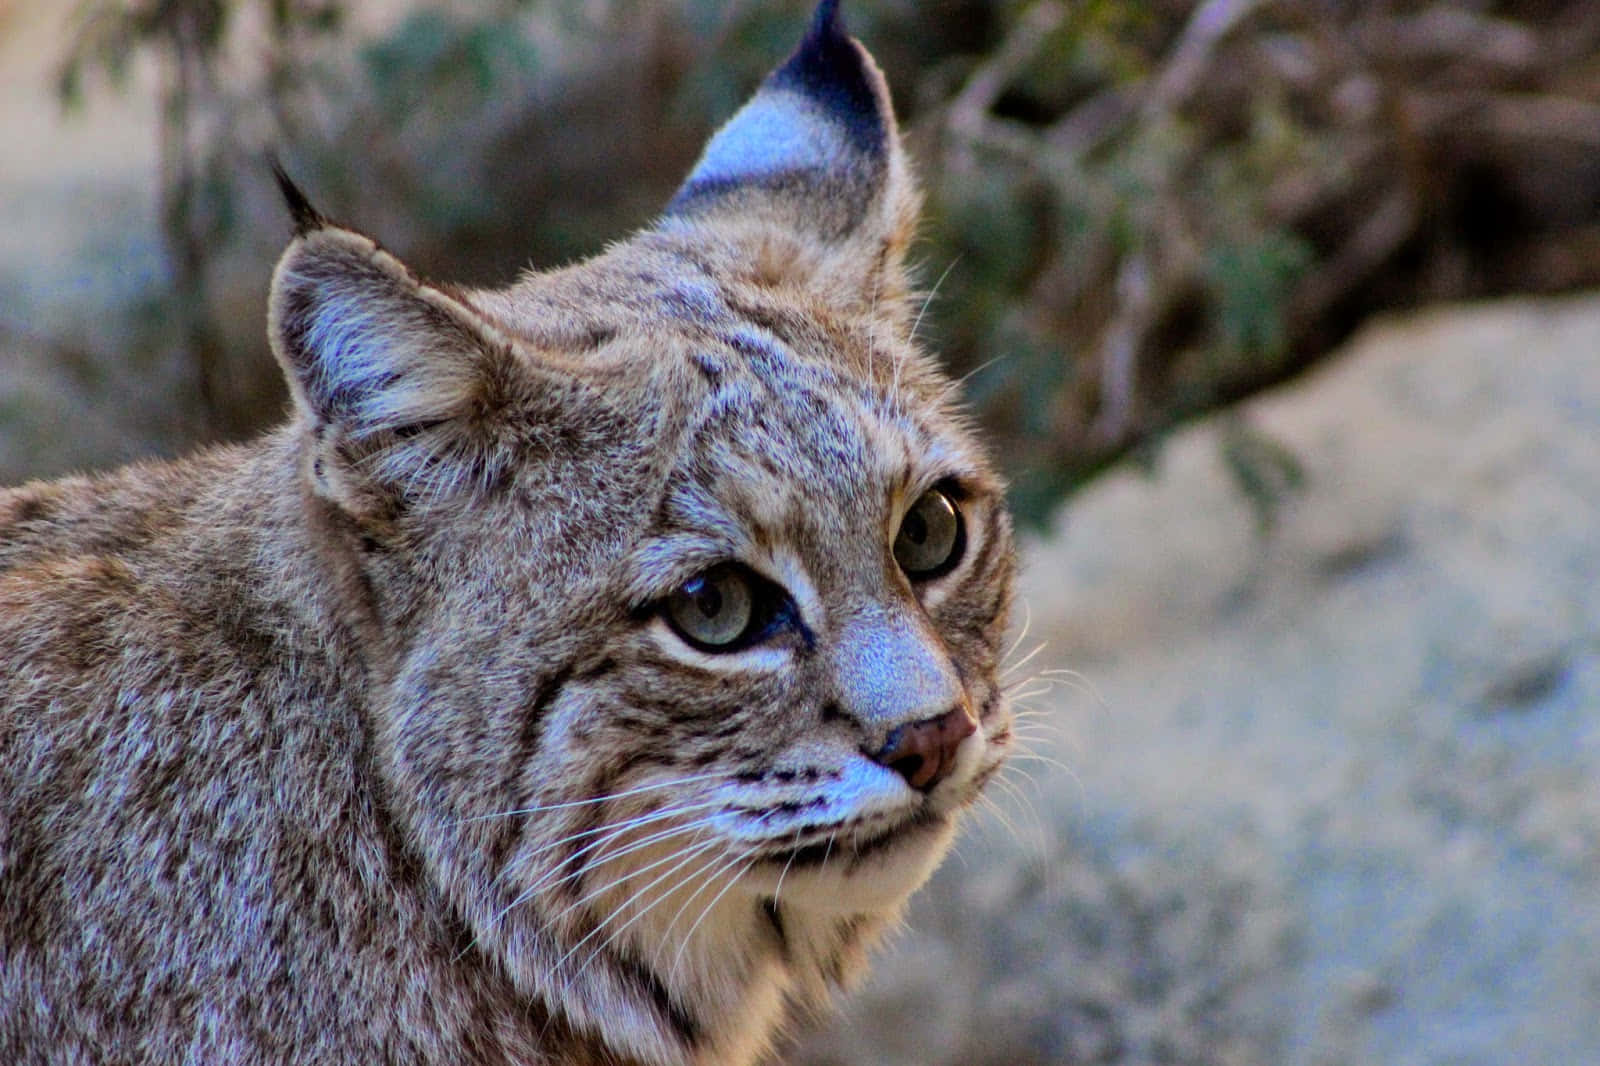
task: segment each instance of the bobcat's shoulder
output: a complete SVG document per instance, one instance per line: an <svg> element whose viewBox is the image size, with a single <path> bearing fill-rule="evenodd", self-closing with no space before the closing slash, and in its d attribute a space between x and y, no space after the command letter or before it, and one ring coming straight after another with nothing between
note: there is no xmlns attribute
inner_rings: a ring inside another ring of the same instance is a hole
<svg viewBox="0 0 1600 1066"><path fill-rule="evenodd" d="M840 985L944 853L957 820L1007 753L1011 720L997 675L1014 555L999 482L933 361L914 344L904 259L917 205L881 76L828 0L798 50L717 135L659 222L589 261L490 291L426 284L368 238L326 220L286 183L298 231L274 275L268 327L295 402L291 422L253 444L0 494L0 1062L320 1062L745 1064L761 1056L782 1020Z"/></svg>

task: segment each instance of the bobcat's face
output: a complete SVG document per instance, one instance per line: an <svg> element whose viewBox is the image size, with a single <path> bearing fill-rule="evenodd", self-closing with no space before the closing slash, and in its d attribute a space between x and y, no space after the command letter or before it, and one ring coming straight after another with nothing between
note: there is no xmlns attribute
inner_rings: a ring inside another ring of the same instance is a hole
<svg viewBox="0 0 1600 1066"><path fill-rule="evenodd" d="M742 1061L755 1055L787 1000L815 1000L852 970L861 951L941 858L955 821L1005 755L1011 726L996 671L1010 598L1014 548L997 478L950 402L951 385L915 346L902 257L916 206L880 75L823 3L808 41L714 140L661 223L591 261L495 291L462 292L423 285L367 239L328 224L296 198L301 234L281 263L273 294L273 336L301 413L307 494L320 514L350 624L370 646L376 759L395 819L462 928L460 944L560 1013L563 1022L648 1061Z"/></svg>
<svg viewBox="0 0 1600 1066"><path fill-rule="evenodd" d="M818 306L790 288L703 275L672 246L653 246L647 268L610 273L625 248L573 272L529 280L513 295L477 296L478 308L514 346L544 351L560 337L519 332L575 291L614 287L629 295L586 314L580 333L608 338L582 359L559 414L544 389L505 402L494 448L473 460L484 483L392 519L386 536L406 550L366 553L370 588L395 590L395 605L380 609L397 648L383 735L398 804L410 815L420 849L452 889L473 943L535 988L603 987L635 963L677 987L720 966L732 939L742 978L794 965L788 992L811 997L850 968L867 934L892 918L945 852L956 818L1007 753L1010 720L996 675L1010 595L1014 548L996 477L948 402L950 388L893 322ZM702 304L694 324L653 316L692 289ZM676 280L653 289L645 278L671 262ZM561 950L531 950L556 929ZM702 993L674 991L689 1011ZM804 317L779 313L799 299Z"/></svg>
<svg viewBox="0 0 1600 1066"><path fill-rule="evenodd" d="M557 820L577 834L620 821L608 807L650 820L650 833L685 828L640 856L700 847L699 857L648 891L635 878L616 886L619 898L703 878L736 898L754 896L845 915L896 907L939 857L955 812L970 801L1005 749L1006 721L994 675L1009 591L1010 535L993 477L942 402L944 390L909 352L858 326L786 337L729 316L723 335L699 338L685 372L671 463L638 504L649 517L609 565L626 619L595 634L545 729L555 763L541 772L546 780L582 781L581 796L628 795ZM574 840L596 858L643 838L631 833ZM627 863L619 858L579 881L595 890ZM538 802L560 801L550 789L539 789Z"/></svg>

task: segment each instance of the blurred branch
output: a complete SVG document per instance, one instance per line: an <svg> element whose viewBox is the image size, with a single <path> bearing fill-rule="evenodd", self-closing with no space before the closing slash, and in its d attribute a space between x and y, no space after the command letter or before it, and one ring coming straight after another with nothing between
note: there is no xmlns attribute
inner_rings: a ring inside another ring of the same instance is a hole
<svg viewBox="0 0 1600 1066"><path fill-rule="evenodd" d="M1150 82L1140 106L1140 114L1147 122L1169 113L1191 98L1200 82L1210 73L1216 51L1222 40L1260 7L1265 0L1204 0L1189 19L1168 59Z"/></svg>
<svg viewBox="0 0 1600 1066"><path fill-rule="evenodd" d="M183 406L194 437L223 440L246 432L260 418L255 397L234 395L229 378L233 362L214 301L213 280L217 260L232 237L239 161L258 158L262 144L245 142L246 128L281 130L290 111L285 101L304 73L293 45L300 36L332 34L342 23L343 5L333 0L81 0L76 9L77 28L61 64L57 90L66 106L82 105L85 74L97 71L107 76L114 89L125 89L128 64L141 51L155 58L158 74L157 187L160 236L171 278L161 317L176 333L172 338L188 367L194 393ZM267 47L251 46L265 62L265 75L241 77L230 33L248 15L255 15L267 32Z"/></svg>
<svg viewBox="0 0 1600 1066"><path fill-rule="evenodd" d="M1067 13L1064 5L1053 0L1041 0L1027 8L1012 27L994 54L977 66L960 91L945 107L947 121L952 129L962 133L970 133L989 120L989 113L1008 86L1037 57L1050 35L1062 25Z"/></svg>
<svg viewBox="0 0 1600 1066"><path fill-rule="evenodd" d="M1395 253L1414 231L1418 221L1418 212L1409 189L1401 188L1388 194L1343 243L1313 272L1298 286L1291 300L1289 313L1292 320L1307 321L1320 316L1364 281L1386 260Z"/></svg>
<svg viewBox="0 0 1600 1066"><path fill-rule="evenodd" d="M1052 351L1066 363L1048 400L1029 379L985 392L986 415L1004 450L1042 489L1025 507L1043 506L1123 452L1158 439L1175 421L1278 381L1308 365L1371 310L1397 302L1600 281L1600 261L1584 265L1585 234L1600 228L1600 67L1600 0L1577 0L1541 15L1385 0L1346 6L1307 0L1209 0L1145 16L1137 35L1119 39L1118 5L1030 4L947 98L938 189L954 203L985 197L984 183L1033 192L1013 231L988 208L950 216L966 228L946 239L986 271L953 306L972 351L956 353L958 370L1009 348L1030 368ZM1139 42L1130 63L1105 64L1124 39Z"/></svg>
<svg viewBox="0 0 1600 1066"><path fill-rule="evenodd" d="M1600 103L1553 95L1456 91L1436 93L1418 92L1407 95L1407 104L1418 125L1437 134L1448 129L1452 135L1459 136L1464 132L1480 133L1492 139L1511 142L1542 141L1564 142L1583 147L1600 147Z"/></svg>
<svg viewBox="0 0 1600 1066"><path fill-rule="evenodd" d="M1036 58L1048 39L1066 19L1066 6L1053 0L1042 0L1027 8L992 56L977 66L958 93L944 108L947 143L954 150L946 154L944 166L953 173L973 173L978 167L974 148L982 146L1025 157L1033 153L1033 143L1024 133L1013 131L990 113L1008 85Z"/></svg>
<svg viewBox="0 0 1600 1066"><path fill-rule="evenodd" d="M67 343L38 333L14 322L0 318L0 352L9 353L31 352L44 353L51 368L64 372L77 388L90 388L95 381L97 364L103 361L103 356L77 344Z"/></svg>
<svg viewBox="0 0 1600 1066"><path fill-rule="evenodd" d="M1298 373L1378 308L1600 283L1600 0L1484 5L1442 0L1205 0L1185 5L1125 0L965 0L921 6L861 0L861 24L895 85L919 73L913 131L929 201L928 258L958 264L932 311L943 351L1008 460L1022 511L1034 518L1120 455L1153 447L1174 423ZM334 209L361 203L362 221L406 245L420 263L477 283L529 262L567 261L657 207L709 128L792 39L805 6L626 2L582 7L503 0L481 5L404 5L386 34L362 43L340 38L339 92L325 88L307 42L336 35L346 5L335 0L82 0L79 29L59 78L63 100L80 100L88 71L119 83L135 53L154 53L164 70L162 216L176 293L161 320L180 334L207 432L233 434L251 397L237 395L238 359L222 355L213 276L242 169L263 136L281 138L313 173ZM221 45L246 13L266 31L246 77L230 66Z"/></svg>
<svg viewBox="0 0 1600 1066"><path fill-rule="evenodd" d="M1139 355L1153 320L1151 268L1146 254L1137 252L1126 257L1118 270L1115 287L1116 309L1102 335L1100 350L1100 406L1088 433L1090 439L1103 445L1122 441L1129 434L1133 419Z"/></svg>

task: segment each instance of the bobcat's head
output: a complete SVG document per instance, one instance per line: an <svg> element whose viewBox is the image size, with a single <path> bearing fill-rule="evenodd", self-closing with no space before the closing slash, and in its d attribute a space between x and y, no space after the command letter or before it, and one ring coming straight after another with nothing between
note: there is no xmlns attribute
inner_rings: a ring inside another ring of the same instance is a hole
<svg viewBox="0 0 1600 1066"><path fill-rule="evenodd" d="M307 503L326 535L332 595L366 649L369 719L390 817L463 930L462 963L496 970L570 1026L628 1055L669 1063L744 1061L758 1053L788 1002L815 1002L856 967L861 952L941 858L960 814L1006 755L1011 723L996 673L1011 592L1014 545L997 478L955 405L952 386L916 344L903 260L917 205L881 75L825 2L797 51L716 136L660 222L595 259L490 292L427 285L366 238L328 223L289 189L300 231L274 278L271 334L295 397Z"/></svg>

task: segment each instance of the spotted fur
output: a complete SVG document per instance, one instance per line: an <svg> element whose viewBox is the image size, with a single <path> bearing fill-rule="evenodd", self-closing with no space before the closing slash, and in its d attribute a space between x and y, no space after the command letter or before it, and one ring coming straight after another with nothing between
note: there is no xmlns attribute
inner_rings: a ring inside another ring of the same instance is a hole
<svg viewBox="0 0 1600 1066"><path fill-rule="evenodd" d="M590 261L488 292L427 285L365 237L330 223L289 187L298 232L273 278L270 333L295 401L290 423L254 444L0 493L0 1062L13 1063L531 1063L732 1066L756 1061L788 1015L824 1003L939 860L963 811L1004 756L1011 732L995 669L1009 604L1014 551L999 484L934 363L914 344L904 260L916 203L880 73L824 2L801 48L718 134L661 221ZM687 581L736 562L777 606L757 638L730 651L695 646L662 608ZM965 539L949 572L916 581L898 564L893 543L909 510L931 489L955 502ZM916 788L879 755L905 725L958 712L977 722L934 786Z"/></svg>

